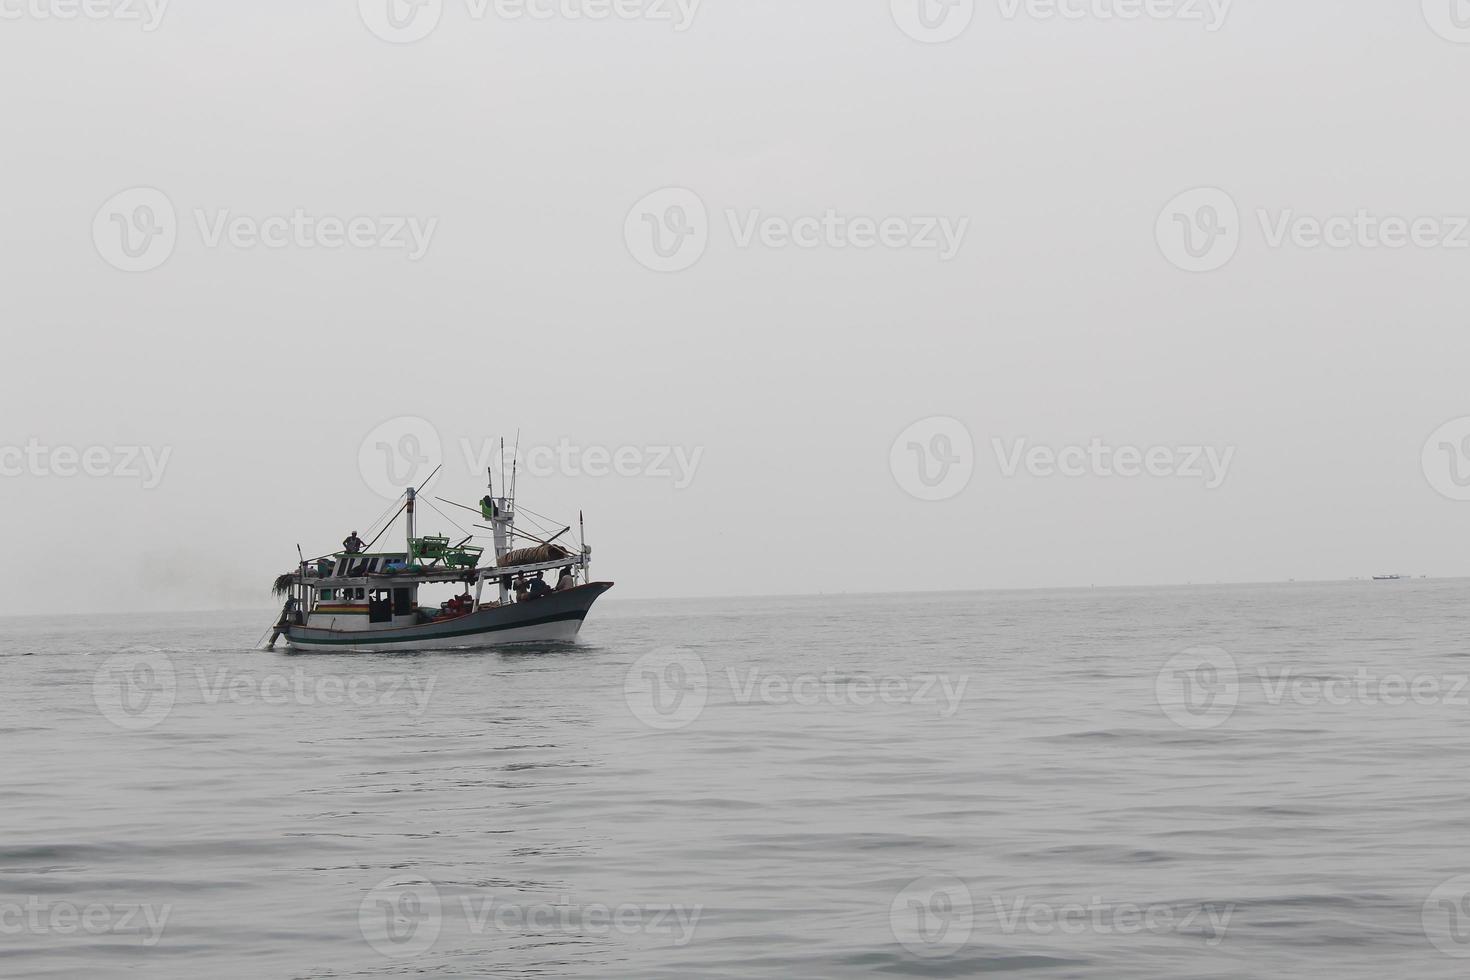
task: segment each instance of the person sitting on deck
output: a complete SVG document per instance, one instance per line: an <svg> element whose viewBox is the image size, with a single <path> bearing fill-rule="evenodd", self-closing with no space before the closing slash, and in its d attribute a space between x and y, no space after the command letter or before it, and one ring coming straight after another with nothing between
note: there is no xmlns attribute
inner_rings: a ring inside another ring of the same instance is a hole
<svg viewBox="0 0 1470 980"><path fill-rule="evenodd" d="M524 578L518 577L515 583L514 591L515 593L515 601L519 603L527 600L528 592L527 586Z"/></svg>
<svg viewBox="0 0 1470 980"><path fill-rule="evenodd" d="M344 551L348 554L361 554L364 548L364 542L358 537L358 533L354 530L343 542Z"/></svg>
<svg viewBox="0 0 1470 980"><path fill-rule="evenodd" d="M576 581L574 572L572 566L566 566L561 570L558 582L556 587L556 591L565 591L576 587Z"/></svg>
<svg viewBox="0 0 1470 980"><path fill-rule="evenodd" d="M551 590L544 579L544 573L537 572L529 585L529 599L537 599L549 594Z"/></svg>

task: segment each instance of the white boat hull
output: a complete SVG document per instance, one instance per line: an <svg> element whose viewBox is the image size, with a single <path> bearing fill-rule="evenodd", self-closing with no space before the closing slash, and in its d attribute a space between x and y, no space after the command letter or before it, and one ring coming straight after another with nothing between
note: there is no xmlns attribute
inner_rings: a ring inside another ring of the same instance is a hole
<svg viewBox="0 0 1470 980"><path fill-rule="evenodd" d="M468 650L529 643L565 642L575 639L594 601L613 584L594 583L543 598L502 607L488 607L464 617L412 626L344 630L298 625L288 625L284 633L289 649L295 652L358 652L440 650Z"/></svg>

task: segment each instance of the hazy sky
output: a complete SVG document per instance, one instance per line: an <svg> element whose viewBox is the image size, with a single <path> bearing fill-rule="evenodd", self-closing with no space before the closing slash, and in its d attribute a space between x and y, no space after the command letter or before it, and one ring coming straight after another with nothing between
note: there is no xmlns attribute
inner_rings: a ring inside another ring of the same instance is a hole
<svg viewBox="0 0 1470 980"><path fill-rule="evenodd" d="M5 334L2 612L270 605L269 580L379 515L388 456L422 418L434 430L445 470L434 492L470 502L483 493L480 444L520 430L523 449L570 447L519 486L525 505L568 521L585 509L596 572L624 597L1087 585L1470 573L1467 424L1432 433L1470 413L1470 240L1463 100L1470 87L1470 3L1063 0L1062 4L921 0L627 0L584 7L567 0L482 5L479 0L205 3L90 0L81 18L70 0L1 0L0 318ZM598 475L596 451L622 451L622 474ZM452 529L430 512L422 530Z"/></svg>

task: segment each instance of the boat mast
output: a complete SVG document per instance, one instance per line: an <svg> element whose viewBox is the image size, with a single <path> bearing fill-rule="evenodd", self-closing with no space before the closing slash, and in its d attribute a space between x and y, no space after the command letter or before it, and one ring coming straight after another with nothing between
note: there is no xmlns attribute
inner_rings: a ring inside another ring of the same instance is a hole
<svg viewBox="0 0 1470 980"><path fill-rule="evenodd" d="M493 471L487 468L487 483L491 505L491 513L487 515L493 533L494 551L497 567L502 559L512 549L511 532L514 523L513 500L504 496L495 498ZM498 580L500 602L503 606L509 602L511 589L502 576ZM502 493L505 493L506 480L502 471ZM502 439L502 470L504 441Z"/></svg>
<svg viewBox="0 0 1470 980"><path fill-rule="evenodd" d="M407 490L406 516L407 536L407 565L415 562L415 547L414 543L415 533L415 511L416 489L410 486Z"/></svg>

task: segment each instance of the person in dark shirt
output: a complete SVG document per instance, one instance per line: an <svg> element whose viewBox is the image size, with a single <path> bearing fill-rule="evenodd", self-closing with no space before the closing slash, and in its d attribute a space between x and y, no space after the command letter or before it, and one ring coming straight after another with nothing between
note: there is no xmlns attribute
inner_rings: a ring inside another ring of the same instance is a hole
<svg viewBox="0 0 1470 980"><path fill-rule="evenodd" d="M529 599L538 599L550 593L550 588L544 580L543 573L538 572L529 584Z"/></svg>
<svg viewBox="0 0 1470 980"><path fill-rule="evenodd" d="M354 530L343 542L345 552L349 554L360 554L364 548L364 542L358 537L358 533Z"/></svg>

